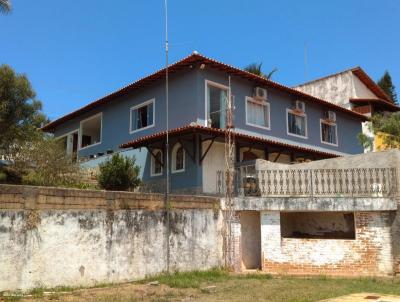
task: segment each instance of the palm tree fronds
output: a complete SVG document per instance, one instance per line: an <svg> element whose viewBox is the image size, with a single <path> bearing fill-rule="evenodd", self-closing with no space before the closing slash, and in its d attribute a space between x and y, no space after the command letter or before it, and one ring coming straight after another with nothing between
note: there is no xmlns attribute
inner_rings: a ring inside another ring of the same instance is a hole
<svg viewBox="0 0 400 302"><path fill-rule="evenodd" d="M262 68L262 63L252 63L245 67L244 70L251 73L264 78L267 79L271 79L272 75L279 69L275 68L267 74L263 73Z"/></svg>

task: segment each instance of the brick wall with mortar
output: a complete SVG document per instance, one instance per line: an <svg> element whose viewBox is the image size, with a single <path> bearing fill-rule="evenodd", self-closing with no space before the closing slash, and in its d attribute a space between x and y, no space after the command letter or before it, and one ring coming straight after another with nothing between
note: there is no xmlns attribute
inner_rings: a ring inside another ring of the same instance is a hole
<svg viewBox="0 0 400 302"><path fill-rule="evenodd" d="M391 228L394 217L394 212L355 212L355 226L356 240L330 239L309 239L281 238L280 213L276 211L263 211L261 215L261 221L262 269L268 273L279 274L304 275L332 275L355 276L390 275L394 273L393 254Z"/></svg>
<svg viewBox="0 0 400 302"><path fill-rule="evenodd" d="M95 191L23 186L0 185L0 291L5 290L27 289L35 287L53 287L62 285L75 286L87 286L103 283L131 281L166 271L169 265L170 270L201 270L223 265L223 220L218 199L206 197L188 196L171 196L170 224L167 223L164 201L164 195L136 193Z"/></svg>

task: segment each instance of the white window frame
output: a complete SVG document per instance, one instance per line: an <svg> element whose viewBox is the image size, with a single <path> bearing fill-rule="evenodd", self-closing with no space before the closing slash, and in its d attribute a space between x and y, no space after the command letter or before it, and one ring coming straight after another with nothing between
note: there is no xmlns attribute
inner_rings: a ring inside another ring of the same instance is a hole
<svg viewBox="0 0 400 302"><path fill-rule="evenodd" d="M163 167L161 164L161 172L159 173L154 173L155 163L156 160L154 155L157 155L158 152L161 152L161 160L162 164L164 162L163 159L164 158L163 151L160 149L154 149L153 152L149 152L150 156L150 176L153 177L159 176L163 175Z"/></svg>
<svg viewBox="0 0 400 302"><path fill-rule="evenodd" d="M306 139L308 139L308 128L307 115L304 111L304 113L299 113L294 111L294 110L287 108L286 111L286 121L287 131L287 135L296 137ZM288 119L289 113L299 116L301 116L305 118L305 136L300 135L289 132L289 128Z"/></svg>
<svg viewBox="0 0 400 302"><path fill-rule="evenodd" d="M338 147L338 142L339 140L337 130L337 123L335 123L329 122L324 119L320 119L320 133L321 143L329 145ZM336 144L324 141L323 139L322 130L322 124L326 124L331 126L335 126Z"/></svg>
<svg viewBox="0 0 400 302"><path fill-rule="evenodd" d="M172 153L171 151L172 158L171 163L172 163L171 168L171 173L180 173L185 171L185 167L186 153L181 143L176 143L172 149ZM183 151L183 168L181 169L175 169L176 165L176 154L179 147L182 147Z"/></svg>
<svg viewBox="0 0 400 302"><path fill-rule="evenodd" d="M151 99L134 106L130 108L129 127L129 134L131 134L144 130L151 128L155 126L155 110L156 112L155 103L155 98L153 98ZM132 130L132 112L137 109L148 105L152 103L153 105L153 122L152 124L145 127L134 130Z"/></svg>
<svg viewBox="0 0 400 302"><path fill-rule="evenodd" d="M207 79L205 81L205 96L204 94L205 102L205 126L207 127L211 127L211 125L209 125L208 102L207 94L208 92L208 85L225 90L227 90L229 95L229 86L224 85Z"/></svg>
<svg viewBox="0 0 400 302"><path fill-rule="evenodd" d="M267 130L271 130L270 110L270 103L266 101L258 101L251 97L247 96L245 98L245 113L246 125L263 129ZM252 102L256 104L261 104L267 106L267 113L268 127L255 124L248 122L248 102Z"/></svg>
<svg viewBox="0 0 400 302"><path fill-rule="evenodd" d="M80 138L79 132L79 128L76 129L71 131L64 134L60 136L56 137L56 140L59 140L63 138L67 137L68 140L69 135L76 133L78 134L78 138L77 147L76 157L78 158L79 142L79 136ZM67 153L68 150L66 150L66 154L68 155L72 155L72 153L70 154ZM67 143L68 145L68 142Z"/></svg>
<svg viewBox="0 0 400 302"><path fill-rule="evenodd" d="M80 121L80 125L78 135L78 150L82 150L98 145L102 143L102 132L103 134L102 127L103 125L102 112L101 112ZM84 122L97 117L100 116L100 141L94 144L89 145L84 147L81 147L82 143L82 125Z"/></svg>

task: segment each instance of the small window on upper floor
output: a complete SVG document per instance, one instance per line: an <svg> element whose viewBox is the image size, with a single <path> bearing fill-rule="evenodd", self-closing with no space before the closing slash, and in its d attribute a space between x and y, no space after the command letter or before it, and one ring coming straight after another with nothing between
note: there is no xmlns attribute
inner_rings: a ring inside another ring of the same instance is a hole
<svg viewBox="0 0 400 302"><path fill-rule="evenodd" d="M100 144L101 142L102 126L102 113L99 113L80 122L80 149L94 145Z"/></svg>
<svg viewBox="0 0 400 302"><path fill-rule="evenodd" d="M322 143L328 144L336 146L338 145L337 130L336 118L336 114L332 111L328 111L324 113L325 117L325 118L320 120L321 140Z"/></svg>
<svg viewBox="0 0 400 302"><path fill-rule="evenodd" d="M246 124L257 127L263 128L270 129L270 108L269 103L263 100L256 100L252 98L248 97L246 97Z"/></svg>
<svg viewBox="0 0 400 302"><path fill-rule="evenodd" d="M135 131L146 129L151 127L154 126L154 118L155 114L154 105L154 99L153 99L136 106L135 106L130 109L130 133L137 132Z"/></svg>
<svg viewBox="0 0 400 302"><path fill-rule="evenodd" d="M298 111L290 109L287 109L287 134L290 135L305 138L307 138L307 117L305 113L303 112Z"/></svg>

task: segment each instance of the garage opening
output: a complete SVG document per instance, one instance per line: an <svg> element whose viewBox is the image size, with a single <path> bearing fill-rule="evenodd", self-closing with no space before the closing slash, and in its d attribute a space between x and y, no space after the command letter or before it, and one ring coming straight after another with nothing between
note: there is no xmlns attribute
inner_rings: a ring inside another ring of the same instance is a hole
<svg viewBox="0 0 400 302"><path fill-rule="evenodd" d="M281 212L280 216L281 226L281 236L284 238L306 238L329 239L355 239L355 224L354 213L350 212Z"/></svg>
<svg viewBox="0 0 400 302"><path fill-rule="evenodd" d="M261 232L260 217L260 213L256 211L243 211L240 213L241 233L242 264L243 269L248 270L257 269L261 269Z"/></svg>

